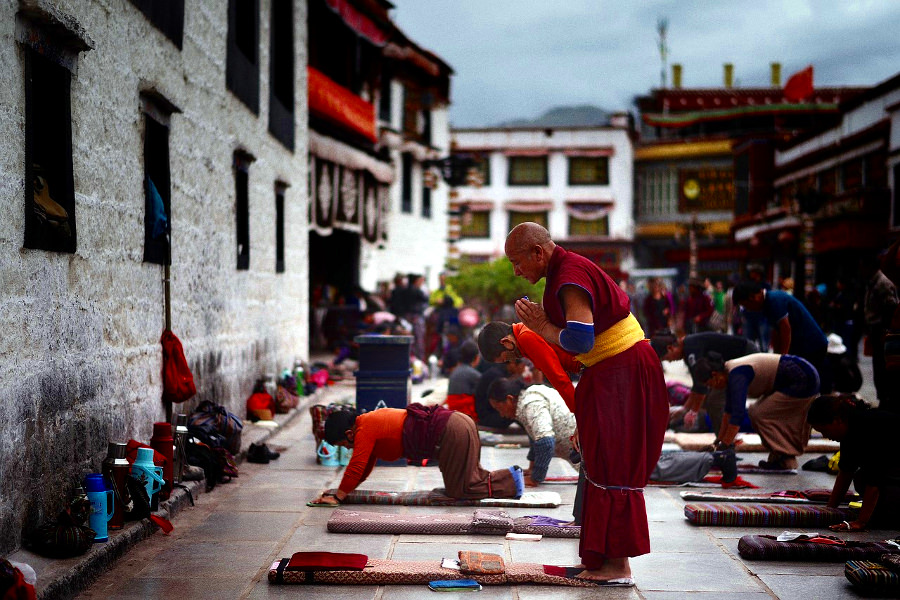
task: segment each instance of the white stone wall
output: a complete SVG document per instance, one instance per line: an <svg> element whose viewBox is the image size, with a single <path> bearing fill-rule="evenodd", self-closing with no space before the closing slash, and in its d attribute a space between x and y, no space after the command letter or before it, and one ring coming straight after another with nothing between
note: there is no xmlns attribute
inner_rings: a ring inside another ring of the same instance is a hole
<svg viewBox="0 0 900 600"><path fill-rule="evenodd" d="M23 249L24 139L25 115L23 52L13 37L17 2L0 3L0 89L0 186L0 322L0 482L0 554L19 543L21 532L55 516L74 482L85 473L98 470L108 441L149 440L153 422L166 418L161 398L161 352L159 339L165 320L161 266L143 263L143 117L138 91L154 86L184 112L172 116L170 130L172 253L172 329L181 339L199 391L198 397L173 412L188 411L202 399L213 399L241 417L254 379L305 356L308 346L306 127L306 2L295 0L296 143L293 154L268 133L270 1L260 2L260 115L253 115L225 86L227 1L195 0L185 3L184 42L181 52L128 1L54 0L52 11L74 18L94 43L94 49L81 55L71 88L72 136L78 250L74 255ZM250 270L236 271L233 151L240 147L257 157L250 169ZM285 274L275 274L275 180L291 184L285 195Z"/></svg>
<svg viewBox="0 0 900 600"><path fill-rule="evenodd" d="M567 201L584 200L599 200L613 202L614 208L609 216L609 240L632 240L634 233L633 204L633 146L626 127L602 127L596 128L548 129L501 129L493 128L452 130L451 136L459 150L477 149L489 152L491 173L489 184L481 187L464 186L459 188L459 201L490 201L494 206L490 216L490 239L463 239L457 244L461 254L501 257L509 223L509 214L505 207L506 202L531 201L552 202L553 207L548 216L548 228L553 238L558 240L568 238ZM609 159L609 185L574 186L568 184L568 160L564 150L611 147L613 152ZM517 149L546 149L548 158L548 183L544 186L508 186L508 151ZM630 253L623 254L622 268L629 271L633 266L633 258Z"/></svg>
<svg viewBox="0 0 900 600"><path fill-rule="evenodd" d="M362 288L375 292L378 282L391 281L396 273L421 273L425 275L428 289L437 289L438 275L444 268L447 256L448 185L441 179L431 193L431 218L422 217L423 170L421 161L413 160L413 200L411 213L401 213L402 167L401 150L391 150L391 157L395 170L395 179L389 190L391 211L386 221L389 238L385 243L373 245L363 241L360 279ZM448 107L440 106L432 109L432 146L437 149L437 156L444 157L449 154L449 124ZM395 95L393 108L395 124L399 123L402 105L398 98L402 99L402 95Z"/></svg>

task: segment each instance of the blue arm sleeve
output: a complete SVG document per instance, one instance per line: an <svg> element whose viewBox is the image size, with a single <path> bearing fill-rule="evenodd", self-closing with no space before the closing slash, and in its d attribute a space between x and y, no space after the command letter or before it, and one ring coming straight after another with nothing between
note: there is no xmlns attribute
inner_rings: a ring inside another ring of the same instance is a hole
<svg viewBox="0 0 900 600"><path fill-rule="evenodd" d="M728 375L726 405L725 410L730 416L729 422L733 425L740 425L743 421L746 411L746 405L748 389L755 375L753 368L748 365L742 365L731 370Z"/></svg>
<svg viewBox="0 0 900 600"><path fill-rule="evenodd" d="M591 350L594 344L594 328L592 323L584 323L576 321L567 321L567 327L561 331L559 336L560 346L567 351L577 354L585 353Z"/></svg>
<svg viewBox="0 0 900 600"><path fill-rule="evenodd" d="M554 456L555 448L555 441L553 437L544 437L535 441L532 447L534 452L534 466L531 473L532 480L538 483L544 481L551 458Z"/></svg>

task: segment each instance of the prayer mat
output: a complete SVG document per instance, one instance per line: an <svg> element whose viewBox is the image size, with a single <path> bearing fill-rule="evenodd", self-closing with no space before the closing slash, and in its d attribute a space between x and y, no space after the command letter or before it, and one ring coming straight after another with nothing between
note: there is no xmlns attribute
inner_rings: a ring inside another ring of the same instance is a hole
<svg viewBox="0 0 900 600"><path fill-rule="evenodd" d="M554 476L548 476L544 479L543 483L548 484L577 484L579 477L578 475L558 475Z"/></svg>
<svg viewBox="0 0 900 600"><path fill-rule="evenodd" d="M514 447L526 448L530 446L530 441L527 434L523 433L513 434L502 434L483 431L479 430L479 436L482 447L492 447L500 445L509 445L508 447Z"/></svg>
<svg viewBox="0 0 900 600"><path fill-rule="evenodd" d="M864 560L850 560L845 563L844 574L854 587L869 592L888 593L895 596L900 589L900 574L887 565L880 561Z"/></svg>
<svg viewBox="0 0 900 600"><path fill-rule="evenodd" d="M752 560L773 560L823 562L843 562L849 560L876 560L882 555L898 549L887 542L873 542L845 541L841 544L819 543L812 541L778 541L774 536L764 535L745 535L740 538L738 545L739 554L744 558Z"/></svg>
<svg viewBox="0 0 900 600"><path fill-rule="evenodd" d="M412 514L406 515L337 509L332 514L327 523L327 530L332 533L451 535L475 534L486 535L503 535L513 533L540 534L545 537L562 538L579 538L580 527L568 525L563 521L544 516L511 517L504 511L477 510L472 514Z"/></svg>
<svg viewBox="0 0 900 600"><path fill-rule="evenodd" d="M676 433L665 440L670 439L679 446L682 450L701 451L712 445L716 437L715 433ZM746 433L741 435L735 449L738 453L745 452L766 452L759 435L754 433ZM837 452L840 448L840 443L823 438L813 437L807 443L805 452Z"/></svg>
<svg viewBox="0 0 900 600"><path fill-rule="evenodd" d="M831 490L823 489L811 489L802 491L786 490L771 492L731 492L723 491L717 492L685 491L680 493L681 498L685 500L711 502L759 502L783 504L826 504L830 497ZM845 498L844 503L860 499L856 493L848 492Z"/></svg>
<svg viewBox="0 0 900 600"><path fill-rule="evenodd" d="M717 504L693 503L685 505L684 513L689 522L699 526L737 526L822 527L848 520L854 520L856 511L846 508L832 508L816 505L802 505L732 504Z"/></svg>
<svg viewBox="0 0 900 600"><path fill-rule="evenodd" d="M509 585L529 583L543 585L555 585L581 587L598 587L597 583L572 577L545 573L545 565L533 563L504 564L504 572L497 574L463 574L460 570L442 567L440 560L420 561L407 561L369 558L365 568L360 571L350 571L299 570L288 568L291 558L284 558L271 564L268 575L269 582L275 584L306 584L371 585L398 585L425 584L434 580L474 579L483 585ZM556 569L550 569L551 573Z"/></svg>
<svg viewBox="0 0 900 600"><path fill-rule="evenodd" d="M341 504L370 504L393 505L426 506L481 506L504 507L549 508L560 506L561 498L557 492L525 492L520 499L507 498L463 499L452 498L444 494L443 487L432 490L392 492L369 490L356 490L352 492L343 500ZM307 503L308 506L333 506Z"/></svg>
<svg viewBox="0 0 900 600"><path fill-rule="evenodd" d="M691 487L730 488L737 489L744 488L757 488L760 487L746 480L739 476L732 482L723 484L721 476L715 476L707 475L702 481L694 482L678 482L650 481L647 485L653 487Z"/></svg>

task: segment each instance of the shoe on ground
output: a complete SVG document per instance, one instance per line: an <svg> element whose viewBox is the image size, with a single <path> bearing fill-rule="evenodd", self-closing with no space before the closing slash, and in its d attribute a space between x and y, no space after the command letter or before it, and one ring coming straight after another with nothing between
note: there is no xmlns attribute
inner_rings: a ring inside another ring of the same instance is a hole
<svg viewBox="0 0 900 600"><path fill-rule="evenodd" d="M713 465L719 467L722 473L722 483L731 483L735 481L737 477L737 462L734 447L726 447L724 449L713 452Z"/></svg>
<svg viewBox="0 0 900 600"><path fill-rule="evenodd" d="M272 451L264 444L252 443L247 452L247 458L248 462L260 464L267 464L272 460L277 459L280 455L280 453Z"/></svg>

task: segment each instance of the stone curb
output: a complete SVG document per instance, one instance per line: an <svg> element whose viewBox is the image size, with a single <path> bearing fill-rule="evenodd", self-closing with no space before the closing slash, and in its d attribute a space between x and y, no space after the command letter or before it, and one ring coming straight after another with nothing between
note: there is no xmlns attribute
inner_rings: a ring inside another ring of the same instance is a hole
<svg viewBox="0 0 900 600"><path fill-rule="evenodd" d="M36 593L38 600L66 600L73 598L86 589L134 546L153 535L159 528L148 519L127 523L122 530L110 532L109 541L95 545L84 555L67 559L54 559L43 557L26 549L21 549L7 556L8 560L29 564L37 573ZM263 443L296 418L321 396L327 395L327 387L311 395L302 397L297 407L288 413L276 416L277 428L267 428L255 426L246 420L240 455L236 457L239 463L244 461L250 443ZM197 481L188 481L183 483L191 492L175 487L169 499L161 503L155 514L170 520L183 510L192 506L191 498L206 492L205 479Z"/></svg>

